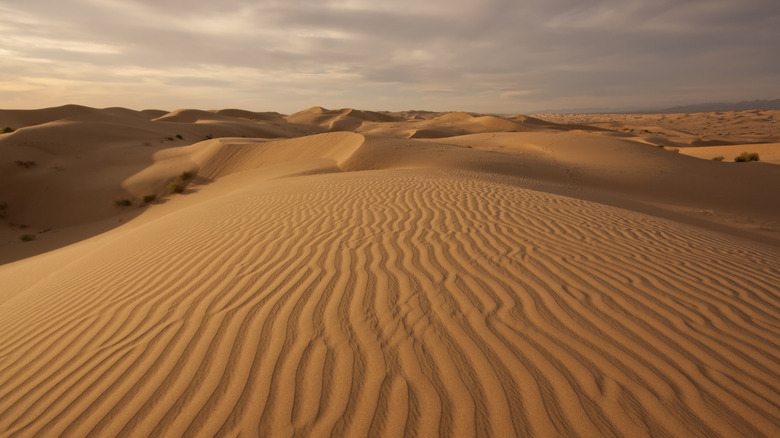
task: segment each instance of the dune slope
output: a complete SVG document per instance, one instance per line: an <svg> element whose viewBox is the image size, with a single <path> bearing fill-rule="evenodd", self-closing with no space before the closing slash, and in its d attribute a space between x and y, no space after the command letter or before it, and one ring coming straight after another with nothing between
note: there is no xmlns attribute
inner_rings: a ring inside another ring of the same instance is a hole
<svg viewBox="0 0 780 438"><path fill-rule="evenodd" d="M7 122L13 131L0 135L0 207L0 264L69 244L111 228L138 215L144 205L142 198L147 195L164 196L168 191L167 186L183 171L197 171L198 166L190 159L188 152L178 150L206 139L229 136L259 139L296 137L317 131L311 127L294 125L255 113L225 110L219 114L205 111L181 110L161 115L156 111L141 112L120 108L97 109L71 105L40 110L0 110L0 127ZM19 247L19 237L26 234L39 237L33 244ZM116 202L123 200L132 205L118 208ZM80 232L73 232L74 227L85 228ZM101 226L89 225L102 220Z"/></svg>

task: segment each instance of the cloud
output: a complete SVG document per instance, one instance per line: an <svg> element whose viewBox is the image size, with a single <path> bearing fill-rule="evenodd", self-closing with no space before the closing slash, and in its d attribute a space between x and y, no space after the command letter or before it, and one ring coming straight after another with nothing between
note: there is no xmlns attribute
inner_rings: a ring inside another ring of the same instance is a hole
<svg viewBox="0 0 780 438"><path fill-rule="evenodd" d="M569 0L448 0L377 2L365 0L229 0L218 2L199 0L76 0L69 2L0 0L0 29L5 37L0 64L0 81L28 90L28 96L11 103L40 106L67 103L69 99L92 105L128 105L122 86L133 92L132 101L149 107L235 106L238 99L251 109L298 110L297 105L351 106L372 109L420 108L421 101L433 109L461 109L477 111L520 112L558 106L650 106L714 100L770 98L780 80L780 61L775 53L780 36L780 11L775 0L709 1ZM88 84L112 84L112 94L89 91ZM46 88L30 91L31 83L48 83Z"/></svg>

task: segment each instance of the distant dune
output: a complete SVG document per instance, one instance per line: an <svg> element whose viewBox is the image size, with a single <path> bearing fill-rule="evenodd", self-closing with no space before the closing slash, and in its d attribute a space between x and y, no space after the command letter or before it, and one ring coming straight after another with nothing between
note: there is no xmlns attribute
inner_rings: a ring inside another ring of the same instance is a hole
<svg viewBox="0 0 780 438"><path fill-rule="evenodd" d="M23 436L634 436L725 437L780 436L780 139L779 110L690 114L496 115L418 111L382 112L314 107L291 115L241 110L160 110L98 109L70 105L46 110L0 110L0 179L0 437ZM741 152L758 153L759 162L733 162Z"/></svg>
<svg viewBox="0 0 780 438"><path fill-rule="evenodd" d="M754 152L759 153L761 161L780 165L780 150L776 147L780 138L780 111L751 110L692 114L688 113L660 114L579 114L575 115L557 114L536 115L547 121L565 124L581 124L604 129L631 140L674 149L678 149L680 153L710 160L716 157L723 157L725 161L732 162L736 156L744 152Z"/></svg>
<svg viewBox="0 0 780 438"><path fill-rule="evenodd" d="M656 112L669 113L694 112L712 112L735 111L764 110L780 110L780 99L762 100L744 101L731 103L724 102L714 103L706 103L680 106L664 109Z"/></svg>

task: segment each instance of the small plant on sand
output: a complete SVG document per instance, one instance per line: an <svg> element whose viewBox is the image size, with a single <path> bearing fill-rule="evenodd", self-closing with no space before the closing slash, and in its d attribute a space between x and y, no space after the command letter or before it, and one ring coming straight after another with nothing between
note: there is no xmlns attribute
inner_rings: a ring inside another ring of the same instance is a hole
<svg viewBox="0 0 780 438"><path fill-rule="evenodd" d="M184 184L178 182L174 182L170 184L169 184L168 188L170 193L181 193L183 192L185 187Z"/></svg>
<svg viewBox="0 0 780 438"><path fill-rule="evenodd" d="M20 240L24 241L22 242L27 242L32 241L36 239L36 236L33 234L25 234L21 236L20 235Z"/></svg>
<svg viewBox="0 0 780 438"><path fill-rule="evenodd" d="M181 134L177 134L176 137L177 139L182 140L183 140L183 136Z"/></svg>
<svg viewBox="0 0 780 438"><path fill-rule="evenodd" d="M759 154L757 153L753 153L743 152L733 160L736 162L743 162L756 161L760 161Z"/></svg>
<svg viewBox="0 0 780 438"><path fill-rule="evenodd" d="M15 164L21 167L28 168L29 170L29 168L37 166L37 163L34 161L29 161L17 160L16 159Z"/></svg>
<svg viewBox="0 0 780 438"><path fill-rule="evenodd" d="M2 134L11 133L15 131L15 129L8 126L7 126L3 128L1 132Z"/></svg>
<svg viewBox="0 0 780 438"><path fill-rule="evenodd" d="M722 161L726 158L723 156L718 156L711 159L714 161Z"/></svg>
<svg viewBox="0 0 780 438"><path fill-rule="evenodd" d="M157 199L156 195L152 194L147 194L142 197L142 201L147 204L153 202Z"/></svg>
<svg viewBox="0 0 780 438"><path fill-rule="evenodd" d="M189 180L193 178L193 173L188 171L183 171L183 172L179 174L177 178L181 181L185 181Z"/></svg>
<svg viewBox="0 0 780 438"><path fill-rule="evenodd" d="M118 207L127 207L132 205L132 201L128 199L121 199L115 201L115 205Z"/></svg>
<svg viewBox="0 0 780 438"><path fill-rule="evenodd" d="M205 140L208 140L213 139L213 135L211 134L209 134L205 136Z"/></svg>

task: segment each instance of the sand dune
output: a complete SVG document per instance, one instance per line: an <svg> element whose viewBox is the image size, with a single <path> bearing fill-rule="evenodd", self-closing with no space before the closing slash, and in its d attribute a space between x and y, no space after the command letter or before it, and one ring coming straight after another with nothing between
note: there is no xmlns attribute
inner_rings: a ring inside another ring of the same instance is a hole
<svg viewBox="0 0 780 438"><path fill-rule="evenodd" d="M95 109L83 106L75 105L64 105L64 106L34 110L0 110L0 125L9 127L18 128L41 124L70 117L76 116L80 114L97 112Z"/></svg>
<svg viewBox="0 0 780 438"><path fill-rule="evenodd" d="M734 227L743 228L738 222L750 228L780 230L780 205L767 201L780 193L775 187L778 176L778 166L762 163L720 163L692 158L625 139L597 133L562 132L554 135L543 133L500 133L460 136L453 138L434 140L500 154L502 163L516 163L516 167L502 172L518 173L561 186L559 193L582 198L595 199L618 206L660 214L665 213L641 208L638 204L657 207L670 214L681 209L693 213L687 217L674 217L682 221L700 219L704 211L712 222L730 218ZM776 233L765 233L759 239L779 243ZM757 191L756 187L768 188L769 192Z"/></svg>
<svg viewBox="0 0 780 438"><path fill-rule="evenodd" d="M546 130L559 131L578 129L596 130L600 128L593 127L564 125L524 116L501 117L489 115L475 115L463 112L436 113L423 111L409 111L394 113L383 113L350 109L329 110L321 107L313 107L286 117L287 121L293 123L311 125L323 128L329 131L352 131L369 134L400 138L445 138L468 134L495 132L517 132Z"/></svg>
<svg viewBox="0 0 780 438"><path fill-rule="evenodd" d="M348 108L336 110L330 110L320 107L314 107L291 115L286 118L288 122L322 127L330 131L351 131L359 129L364 123L377 122L385 123L400 121L391 115L377 112L357 110Z"/></svg>
<svg viewBox="0 0 780 438"><path fill-rule="evenodd" d="M390 114L385 122L376 113L314 109L283 119L240 111L182 111L165 114L113 110L78 111L73 114L0 136L0 203L7 202L0 224L23 219L46 227L55 197L80 200L69 222L59 218L33 242L18 241L19 226L6 227L0 255L0 323L0 436L777 436L780 432L780 206L779 165L718 162L672 153L622 130L541 122L533 118L415 112ZM158 203L124 210L111 204L119 193L135 199L150 190L160 195ZM290 138L223 136L207 139L195 135L236 128L264 133L273 128ZM183 194L169 195L165 187L184 169L197 175ZM409 132L438 127L454 135L422 141L406 138ZM334 120L362 119L355 132L330 132ZM79 181L111 191L77 197ZM31 169L12 163L23 155L40 163ZM30 116L6 112L7 121ZM80 162L81 178L68 174ZM158 140L181 131L183 139Z"/></svg>
<svg viewBox="0 0 780 438"><path fill-rule="evenodd" d="M297 137L319 131L307 126L289 124L282 119L245 119L245 114L221 115L206 111L180 110L160 116L158 111L141 112L120 108L98 109L76 106L66 106L42 110L6 111L0 114L14 131L0 136L0 172L2 176L0 187L0 204L7 203L4 213L10 227L0 227L0 247L9 245L25 233L37 234L46 231L55 237L36 243L42 251L79 240L86 234L80 233L70 238L63 228L99 221L114 221L100 226L101 232L141 213L138 209L118 209L114 201L127 199L137 206L142 205L141 198L146 195L164 196L167 192L167 186L181 171L197 171L196 167L188 157L168 151L214 137L239 136L258 138ZM31 254L29 245L18 249L0 250L0 263ZM17 163L31 163L28 168Z"/></svg>
<svg viewBox="0 0 780 438"><path fill-rule="evenodd" d="M229 117L238 118L243 118L253 120L258 120L279 121L285 119L282 114L274 112L255 112L237 109L224 109L213 111L217 114Z"/></svg>
<svg viewBox="0 0 780 438"><path fill-rule="evenodd" d="M641 139L653 136L660 136L669 138L679 146L709 146L729 144L740 144L777 142L780 135L780 110L753 111L739 111L707 113L657 114L544 114L536 116L547 121L567 124L574 123L588 125L626 133Z"/></svg>

